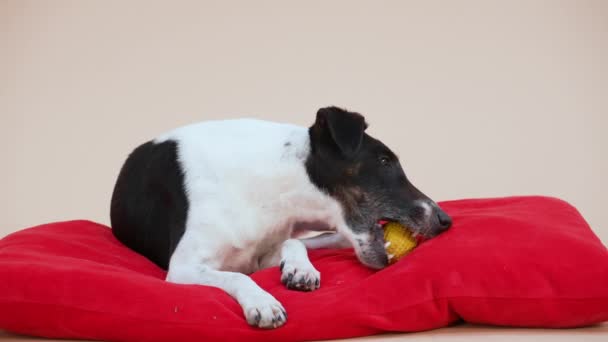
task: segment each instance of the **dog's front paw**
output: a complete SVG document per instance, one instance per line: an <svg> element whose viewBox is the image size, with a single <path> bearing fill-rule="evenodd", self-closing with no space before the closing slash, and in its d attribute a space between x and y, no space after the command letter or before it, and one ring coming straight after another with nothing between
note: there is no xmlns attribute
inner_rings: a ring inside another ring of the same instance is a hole
<svg viewBox="0 0 608 342"><path fill-rule="evenodd" d="M320 273L309 262L305 263L286 260L281 260L280 269L282 273L281 277L281 281L288 289L304 291L312 291L318 289L320 286Z"/></svg>
<svg viewBox="0 0 608 342"><path fill-rule="evenodd" d="M247 321L250 325L266 329L279 327L286 323L287 319L287 314L281 303L276 300L273 296L265 292L261 292L261 293L248 297L245 303L242 304L243 310Z"/></svg>

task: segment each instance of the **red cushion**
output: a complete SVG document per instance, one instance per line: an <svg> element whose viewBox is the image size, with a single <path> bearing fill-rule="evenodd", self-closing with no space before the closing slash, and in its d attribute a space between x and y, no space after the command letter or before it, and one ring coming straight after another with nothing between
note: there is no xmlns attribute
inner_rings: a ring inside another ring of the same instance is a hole
<svg viewBox="0 0 608 342"><path fill-rule="evenodd" d="M419 246L414 252L391 267L375 272L360 265L351 250L310 251L310 257L322 276L321 290L308 293L287 290L280 282L278 267L254 273L253 279L283 303L290 316L286 326L273 330L260 330L248 326L237 303L221 290L205 286L169 284L163 281L165 273L149 261L126 248L116 241L107 227L87 221L73 221L44 225L14 233L0 241L0 328L19 333L59 338L98 339L116 341L203 341L226 340L251 341L285 341L339 338L374 334L384 331L412 332L442 327L462 319L468 322L525 327L578 327L608 320L608 250L594 234L575 208L560 200L542 197L513 197L509 198L449 201L440 204L454 219L453 229Z"/></svg>

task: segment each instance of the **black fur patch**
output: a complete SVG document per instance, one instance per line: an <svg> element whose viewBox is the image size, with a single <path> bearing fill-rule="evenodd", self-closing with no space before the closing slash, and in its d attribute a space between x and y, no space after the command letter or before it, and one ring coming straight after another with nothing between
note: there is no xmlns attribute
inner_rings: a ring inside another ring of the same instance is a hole
<svg viewBox="0 0 608 342"><path fill-rule="evenodd" d="M189 204L184 187L184 175L178 159L178 144L174 141L166 141L158 144L149 141L135 149L128 157L119 174L111 200L111 222L113 234L123 243L135 251L143 255L164 269L168 268L170 258L184 232Z"/></svg>

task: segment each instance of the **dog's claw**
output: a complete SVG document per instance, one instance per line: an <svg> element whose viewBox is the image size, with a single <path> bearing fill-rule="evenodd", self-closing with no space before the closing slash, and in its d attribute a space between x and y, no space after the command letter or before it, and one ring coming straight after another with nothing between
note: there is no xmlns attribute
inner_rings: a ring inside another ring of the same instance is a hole
<svg viewBox="0 0 608 342"><path fill-rule="evenodd" d="M258 325L259 325L259 323L261 319L261 314L259 310L257 309L256 308L257 313L255 319L255 324Z"/></svg>
<svg viewBox="0 0 608 342"><path fill-rule="evenodd" d="M387 256L390 261L394 256L393 254L388 254Z"/></svg>
<svg viewBox="0 0 608 342"><path fill-rule="evenodd" d="M385 249L389 247L391 244L391 242L389 241L385 243L384 246Z"/></svg>
<svg viewBox="0 0 608 342"><path fill-rule="evenodd" d="M284 271L283 270L285 264L285 260L282 260L280 263L280 271Z"/></svg>

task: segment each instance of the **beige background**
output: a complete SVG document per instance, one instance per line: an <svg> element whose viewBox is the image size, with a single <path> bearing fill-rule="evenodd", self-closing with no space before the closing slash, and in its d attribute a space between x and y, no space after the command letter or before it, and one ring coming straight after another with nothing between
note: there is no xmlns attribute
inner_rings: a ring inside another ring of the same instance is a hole
<svg viewBox="0 0 608 342"><path fill-rule="evenodd" d="M402 156L407 173L419 187L437 200L485 196L541 194L563 197L579 208L605 243L608 239L608 157L608 34L608 1L280 1L170 1L163 5L146 1L0 1L0 236L30 225L63 219L86 218L108 223L109 200L115 176L126 155L136 145L174 127L199 120L249 116L309 125L318 107L333 104L367 113L371 133L381 138ZM607 325L588 329L559 331L459 327L406 336L410 341L527 340L605 340ZM0 340L31 341L0 332ZM405 335L390 335L382 340L399 341Z"/></svg>
<svg viewBox="0 0 608 342"><path fill-rule="evenodd" d="M382 139L401 155L407 174L424 191L437 200L523 194L542 194L562 197L579 208L606 244L608 240L608 150L608 1L240 1L172 1L167 3L122 1L0 1L0 236L30 225L64 219L85 218L107 223L111 190L120 165L134 146L171 128L199 120L247 116L309 125L317 108L334 103L367 114L371 133Z"/></svg>

